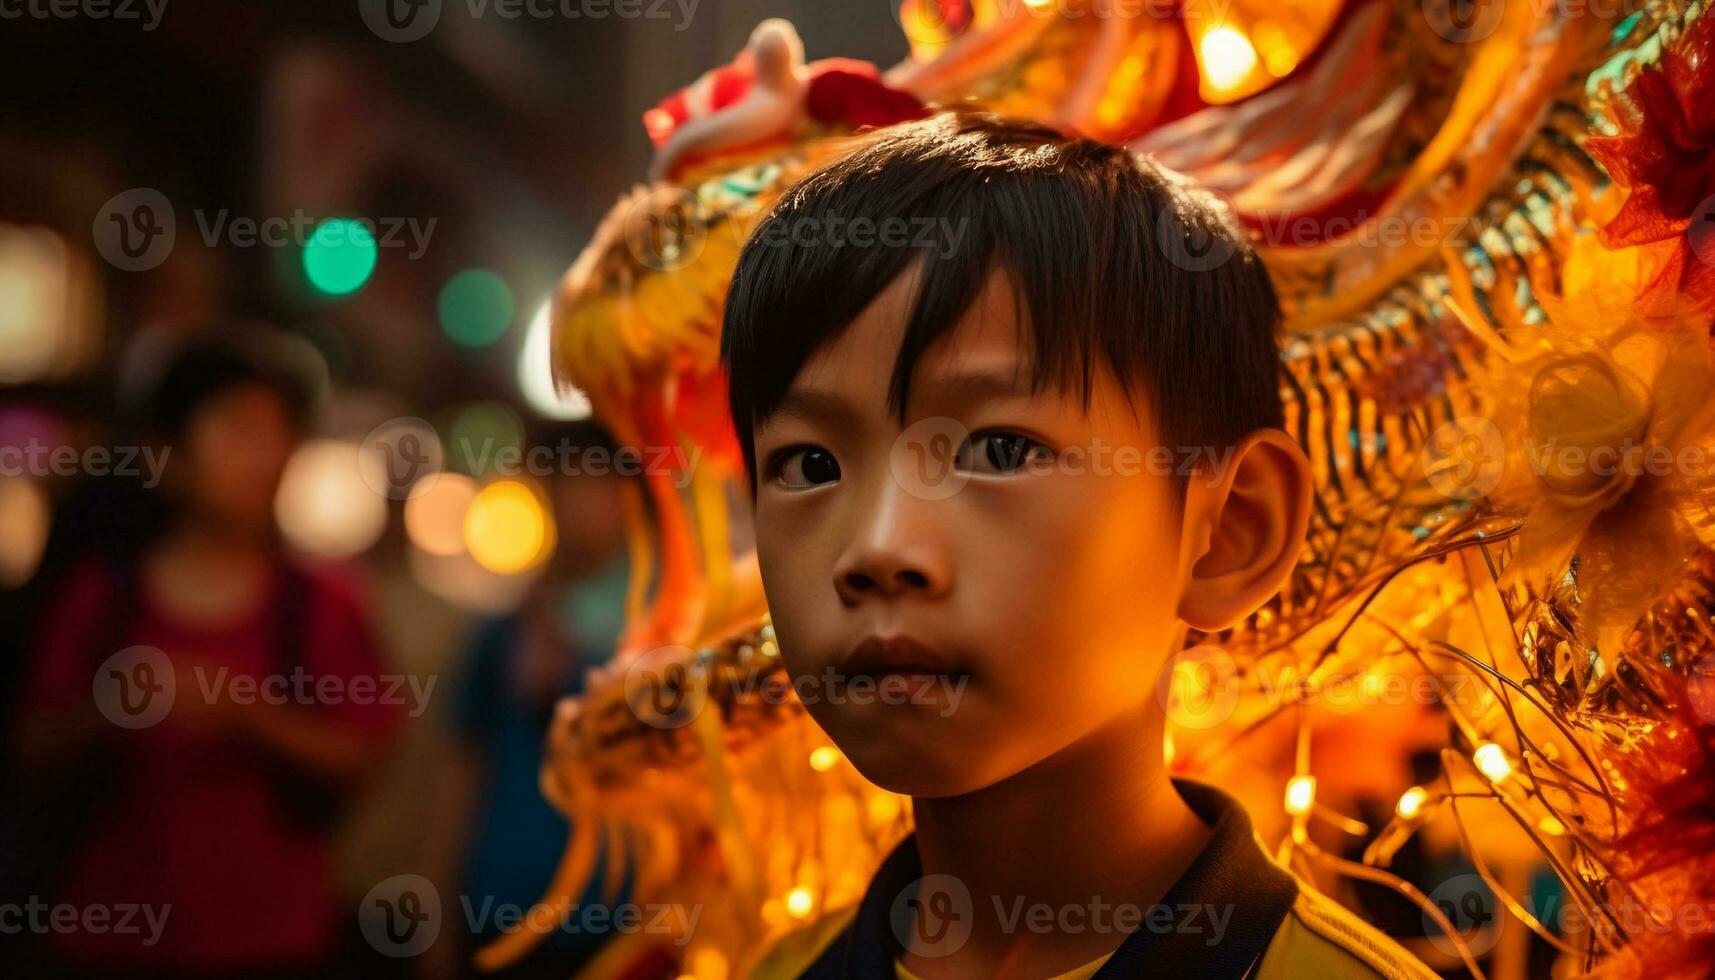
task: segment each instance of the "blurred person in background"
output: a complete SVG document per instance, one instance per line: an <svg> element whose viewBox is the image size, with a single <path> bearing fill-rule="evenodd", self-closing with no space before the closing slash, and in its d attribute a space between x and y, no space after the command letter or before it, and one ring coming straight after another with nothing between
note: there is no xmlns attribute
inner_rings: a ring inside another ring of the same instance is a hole
<svg viewBox="0 0 1715 980"><path fill-rule="evenodd" d="M42 902L134 911L135 930L51 930L32 970L45 976L324 976L337 962L341 918L328 865L330 833L341 804L380 758L400 711L380 697L382 666L365 605L336 572L300 566L285 554L275 528L274 500L284 467L306 424L314 389L278 338L257 333L228 340L195 339L173 355L148 401L148 422L170 454L159 487L161 519L135 551L86 560L66 574L39 619L21 698L19 752L32 799L24 820ZM159 718L117 714L152 710L156 696L169 705Z"/></svg>
<svg viewBox="0 0 1715 980"><path fill-rule="evenodd" d="M546 481L557 530L557 544L546 568L516 612L477 625L460 668L450 751L437 788L429 861L442 895L458 897L442 904L460 927L450 942L446 933L421 963L430 977L473 975L470 953L501 934L495 909L528 910L546 891L568 838L570 824L546 801L539 786L545 736L557 701L582 693L585 671L610 659L623 629L628 566L623 518L624 470L637 460L615 467L616 450L609 436L595 423L549 425L531 436L528 448L556 461ZM579 927L581 911L602 903L603 867L598 863L591 886L573 907L572 925L549 936L522 961L497 976L563 978L585 965L612 933Z"/></svg>

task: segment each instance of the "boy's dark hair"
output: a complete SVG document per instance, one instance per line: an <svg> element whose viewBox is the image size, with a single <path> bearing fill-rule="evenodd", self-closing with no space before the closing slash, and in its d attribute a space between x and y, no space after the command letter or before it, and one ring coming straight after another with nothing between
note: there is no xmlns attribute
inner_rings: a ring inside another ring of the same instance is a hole
<svg viewBox="0 0 1715 980"><path fill-rule="evenodd" d="M1213 196L1112 144L1065 136L1044 126L983 113L946 113L870 133L856 150L789 187L742 249L726 304L720 354L728 370L730 407L749 475L756 469L752 427L772 415L803 363L834 338L897 276L921 260L922 274L887 396L903 422L910 379L919 356L965 314L997 262L1009 275L1030 345L1033 389L1062 385L1088 399L1099 356L1134 398L1141 387L1165 446L1227 448L1257 429L1283 426L1276 330L1280 310L1269 276ZM858 217L905 230L904 240L855 246L837 232Z"/></svg>

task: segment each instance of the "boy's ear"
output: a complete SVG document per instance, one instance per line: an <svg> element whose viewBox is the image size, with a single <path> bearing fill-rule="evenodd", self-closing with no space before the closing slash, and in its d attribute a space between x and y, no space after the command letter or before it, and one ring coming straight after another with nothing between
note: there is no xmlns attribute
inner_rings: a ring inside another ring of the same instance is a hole
<svg viewBox="0 0 1715 980"><path fill-rule="evenodd" d="M1190 565L1179 607L1180 618L1194 629L1210 633L1232 627L1266 602L1282 587L1301 554L1314 493L1310 464L1299 446L1280 429L1263 429L1253 433L1238 445L1224 467L1192 476L1187 486L1182 561Z"/></svg>

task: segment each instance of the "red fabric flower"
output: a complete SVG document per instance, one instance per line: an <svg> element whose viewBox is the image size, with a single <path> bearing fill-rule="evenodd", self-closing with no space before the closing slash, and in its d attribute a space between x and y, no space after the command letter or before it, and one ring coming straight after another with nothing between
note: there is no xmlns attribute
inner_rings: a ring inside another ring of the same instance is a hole
<svg viewBox="0 0 1715 980"><path fill-rule="evenodd" d="M1609 247L1649 246L1657 268L1640 301L1666 310L1680 295L1703 308L1715 306L1715 154L1715 29L1709 16L1694 22L1678 43L1664 53L1659 65L1641 72L1625 93L1627 107L1635 117L1635 125L1621 136L1589 138L1585 148L1629 194L1619 213L1602 231L1602 242Z"/></svg>
<svg viewBox="0 0 1715 980"><path fill-rule="evenodd" d="M853 127L886 125L924 117L929 113L923 103L909 93L889 87L881 81L872 64L844 59L829 59L812 65L812 77L807 97L807 110L812 117L825 124L840 124Z"/></svg>
<svg viewBox="0 0 1715 980"><path fill-rule="evenodd" d="M811 118L825 124L850 126L885 125L926 116L925 106L909 93L886 86L874 64L856 59L830 58L810 63L807 67L810 78L805 108ZM740 53L732 62L707 72L695 82L671 95L643 114L643 123L654 146L664 146L678 128L690 119L713 114L743 100L754 83L755 73L752 56L748 50Z"/></svg>

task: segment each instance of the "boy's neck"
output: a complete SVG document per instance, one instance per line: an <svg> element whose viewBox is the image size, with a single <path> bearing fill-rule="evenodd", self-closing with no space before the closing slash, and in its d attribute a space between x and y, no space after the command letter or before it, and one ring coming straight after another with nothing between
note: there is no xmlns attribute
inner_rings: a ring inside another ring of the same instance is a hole
<svg viewBox="0 0 1715 980"><path fill-rule="evenodd" d="M952 875L969 889L975 914L970 938L954 953L934 959L904 955L906 966L920 976L1042 977L1074 968L1115 949L1126 937L1112 929L1112 907L1128 903L1146 911L1166 894L1205 845L1211 831L1179 796L1163 763L1161 715L1143 711L1120 718L1015 775L984 789L954 797L914 799L916 839L924 875ZM1061 909L1109 909L1107 928L1085 916L1081 931L1031 930L1017 910L1046 904L1060 923Z"/></svg>

